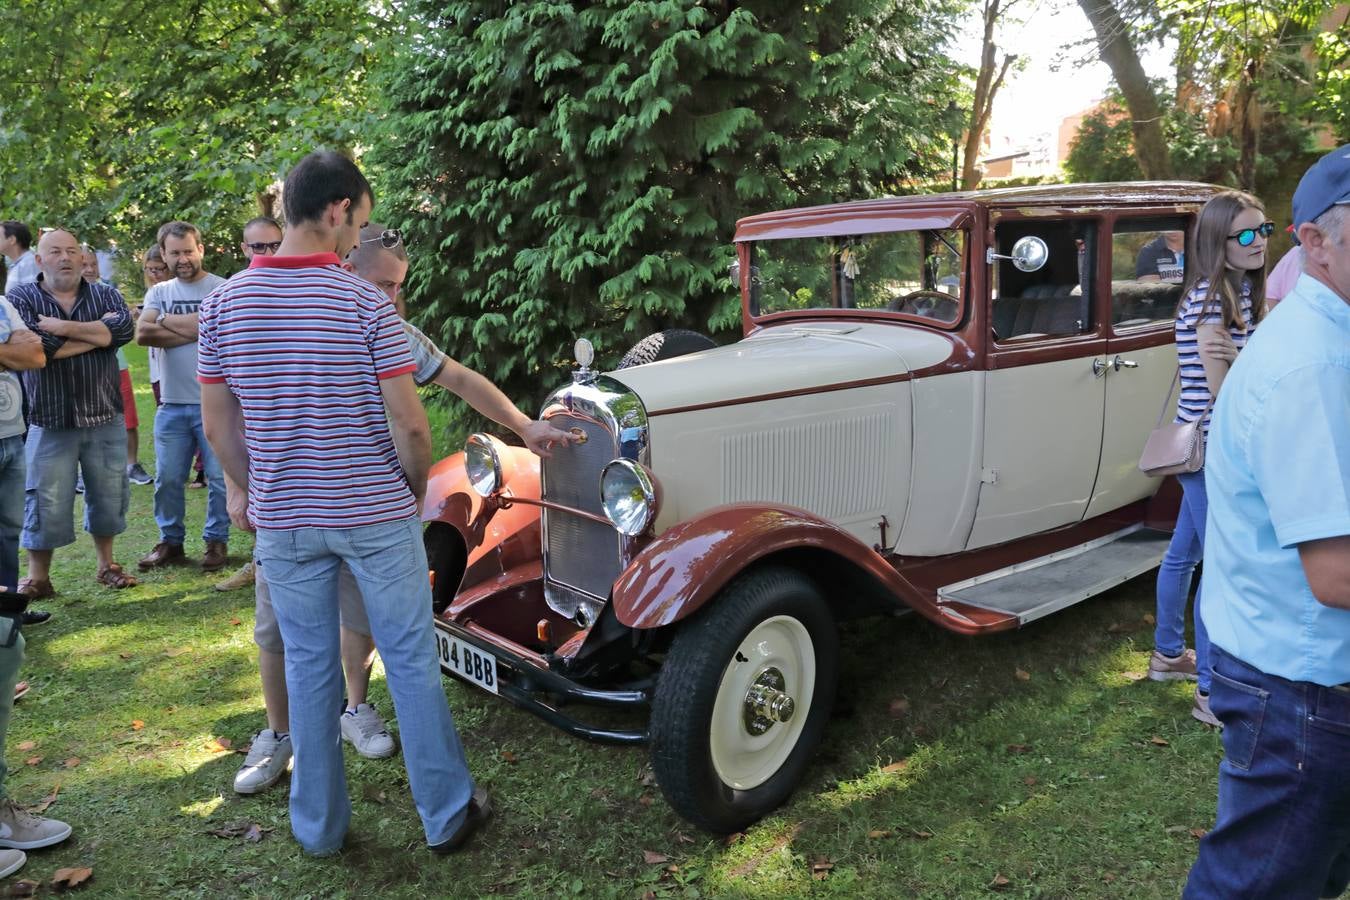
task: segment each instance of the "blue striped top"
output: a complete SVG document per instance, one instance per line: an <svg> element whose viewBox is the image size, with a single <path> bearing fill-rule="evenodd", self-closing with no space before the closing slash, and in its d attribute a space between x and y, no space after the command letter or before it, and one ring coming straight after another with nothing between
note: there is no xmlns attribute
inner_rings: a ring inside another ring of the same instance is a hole
<svg viewBox="0 0 1350 900"><path fill-rule="evenodd" d="M1174 327L1180 372L1180 391L1175 422L1180 423L1197 421L1211 402L1211 395L1198 348L1197 328L1202 324L1222 324L1223 318L1221 304L1217 296L1211 309L1202 317L1202 311L1209 286L1208 280L1201 279L1189 292L1176 318ZM1230 336L1239 351L1244 347L1254 326L1252 312L1250 283L1243 278L1240 308L1244 328L1230 328ZM1208 435L1211 411L1202 424L1203 432Z"/></svg>

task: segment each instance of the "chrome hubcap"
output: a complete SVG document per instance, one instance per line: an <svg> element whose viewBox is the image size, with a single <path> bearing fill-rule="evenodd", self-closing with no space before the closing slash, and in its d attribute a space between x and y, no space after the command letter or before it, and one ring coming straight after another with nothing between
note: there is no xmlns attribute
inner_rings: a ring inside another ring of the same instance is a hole
<svg viewBox="0 0 1350 900"><path fill-rule="evenodd" d="M746 694L743 714L746 730L752 735L762 735L776 723L787 723L795 712L795 700L785 692L785 680L781 670L770 666L758 676Z"/></svg>

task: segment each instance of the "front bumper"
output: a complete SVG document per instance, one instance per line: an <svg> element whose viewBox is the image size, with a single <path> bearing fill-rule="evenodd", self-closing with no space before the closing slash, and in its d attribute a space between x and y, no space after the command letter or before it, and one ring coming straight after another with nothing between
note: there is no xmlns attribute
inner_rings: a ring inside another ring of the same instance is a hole
<svg viewBox="0 0 1350 900"><path fill-rule="evenodd" d="M435 619L435 627L467 643L497 661L498 693L517 706L538 716L548 723L573 736L601 743L624 744L641 744L648 740L648 730L625 730L591 726L564 712L543 698L555 697L561 700L646 711L650 710L651 692L646 686L633 689L600 689L584 686L550 667L547 659L481 628ZM442 665L442 672L462 680L454 670Z"/></svg>

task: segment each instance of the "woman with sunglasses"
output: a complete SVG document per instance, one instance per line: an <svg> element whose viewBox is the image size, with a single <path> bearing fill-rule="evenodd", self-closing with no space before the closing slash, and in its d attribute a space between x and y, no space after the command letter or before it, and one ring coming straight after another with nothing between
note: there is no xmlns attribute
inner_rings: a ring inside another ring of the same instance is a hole
<svg viewBox="0 0 1350 900"><path fill-rule="evenodd" d="M1208 434L1211 408L1230 366L1260 318L1264 309L1266 240L1274 229L1259 200L1249 194L1229 191L1214 196L1201 211L1175 323L1180 385L1176 423L1201 421L1202 438ZM1203 471L1178 475L1184 494L1173 536L1158 574L1155 646L1148 669L1151 680L1197 680L1191 716L1216 728L1220 724L1209 709L1210 670L1208 637L1199 614L1200 595L1197 590L1194 613L1196 650L1184 648L1185 608L1195 568L1202 558L1207 504Z"/></svg>

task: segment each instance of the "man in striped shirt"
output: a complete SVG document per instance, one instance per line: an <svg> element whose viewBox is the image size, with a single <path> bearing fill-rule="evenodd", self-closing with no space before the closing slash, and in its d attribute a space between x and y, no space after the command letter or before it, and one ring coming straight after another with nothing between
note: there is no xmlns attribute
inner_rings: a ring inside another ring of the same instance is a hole
<svg viewBox="0 0 1350 900"><path fill-rule="evenodd" d="M445 853L460 848L489 815L487 794L475 788L447 705L433 642L430 587L418 516L431 460L430 431L411 376L414 366L394 307L373 286L340 268L340 257L355 247L373 203L373 192L355 165L335 152L308 154L287 176L283 196L289 226L277 256L255 256L249 267L205 299L200 316L198 369L207 437L232 481L248 492L248 516L257 531L256 561L268 584L283 640L295 769L290 798L291 829L306 852L321 856L340 850L351 816L335 715L342 698L337 597L339 567L345 562L357 580L396 709L412 793L431 849Z"/></svg>
<svg viewBox="0 0 1350 900"><path fill-rule="evenodd" d="M134 331L130 313L118 290L108 285L85 282L82 277L83 250L73 234L57 228L42 235L36 256L40 272L37 282L15 286L8 297L29 327L41 337L48 362L44 368L24 373L29 429L26 446L28 460L26 508L22 544L28 551L29 573L18 589L35 599L55 595L49 571L54 549L74 543L73 512L77 466L85 484L85 529L92 534L98 560L97 581L117 589L137 584L113 559L114 537L124 531L129 492L126 465L126 436L116 350L130 340Z"/></svg>

